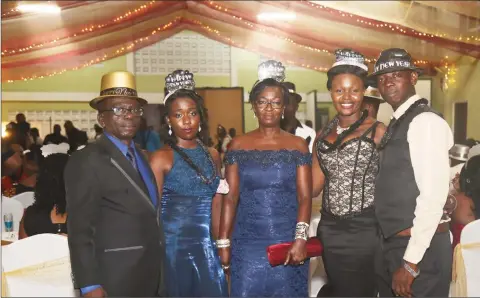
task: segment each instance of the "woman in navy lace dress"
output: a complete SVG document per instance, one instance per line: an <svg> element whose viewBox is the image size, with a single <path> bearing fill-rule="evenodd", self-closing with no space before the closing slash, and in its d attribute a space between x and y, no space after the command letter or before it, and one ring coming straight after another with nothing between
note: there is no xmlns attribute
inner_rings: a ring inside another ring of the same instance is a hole
<svg viewBox="0 0 480 298"><path fill-rule="evenodd" d="M230 190L223 202L219 239L217 244L224 269L230 271L231 283L231 296L238 297L308 297L308 262L304 262L306 257L306 232L311 212L311 158L307 144L304 139L290 134L280 129L280 123L289 91L284 89L280 82L284 79L283 68L279 62L267 61L259 67L259 81L254 86L249 99L258 120L259 128L242 136L234 138L225 157L226 169L225 171ZM287 266L271 267L267 258L266 249L269 245L294 241L285 262ZM268 78L262 77L266 68ZM268 69L277 71L269 74Z"/></svg>
<svg viewBox="0 0 480 298"><path fill-rule="evenodd" d="M313 177L313 195L318 196L323 187L321 218L318 228L317 235L323 243L324 249L322 256L332 297L376 297L374 265L375 251L379 244L379 238L374 210L374 195L375 181L379 164L379 154L377 147L385 131L385 126L368 115L368 111L361 109L366 83L366 78L368 69L361 54L346 49L337 51L337 60L327 74L328 78L327 84L337 115L318 136L314 144L314 154L312 167Z"/></svg>
<svg viewBox="0 0 480 298"><path fill-rule="evenodd" d="M167 293L168 297L221 297L228 296L227 285L213 239L218 235L219 218L221 206L222 194L217 194L221 181L219 174L221 164L219 154L215 149L206 147L203 143L208 137L207 115L203 105L203 99L193 91L194 86L193 75L185 71L176 71L165 79L169 93L165 99L166 111L166 121L169 127L169 136L166 140L166 145L152 155L150 162L160 192L161 202L161 212L166 242L167 265L165 274Z"/></svg>

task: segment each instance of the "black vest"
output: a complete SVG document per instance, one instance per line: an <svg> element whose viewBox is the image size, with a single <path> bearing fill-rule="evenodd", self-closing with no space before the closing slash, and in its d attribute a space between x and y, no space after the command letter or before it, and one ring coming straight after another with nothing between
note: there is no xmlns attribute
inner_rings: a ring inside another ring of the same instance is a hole
<svg viewBox="0 0 480 298"><path fill-rule="evenodd" d="M403 230L407 229L413 226L414 213L416 206L416 199L420 193L415 178L410 156L409 144L407 138L409 126L413 119L418 115L425 112L433 112L439 115L427 105L421 104L412 110L398 123L393 131L390 139L384 149L380 152L381 156L380 165L375 187L375 208L378 221L383 234L384 238L388 238Z"/></svg>

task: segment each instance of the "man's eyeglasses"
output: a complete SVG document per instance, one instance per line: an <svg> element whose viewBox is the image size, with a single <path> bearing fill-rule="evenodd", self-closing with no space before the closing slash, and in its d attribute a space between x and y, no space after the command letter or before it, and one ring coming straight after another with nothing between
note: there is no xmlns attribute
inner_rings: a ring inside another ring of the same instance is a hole
<svg viewBox="0 0 480 298"><path fill-rule="evenodd" d="M271 101L261 100L257 100L256 102L256 106L260 109L262 110L267 108L268 105L272 105L270 106L274 109L281 109L283 106L283 102L281 101Z"/></svg>
<svg viewBox="0 0 480 298"><path fill-rule="evenodd" d="M115 116L128 116L126 115L131 114L134 116L142 116L144 112L143 108L138 108L132 109L117 107L113 107L113 108L100 111L103 113L104 112L113 112Z"/></svg>

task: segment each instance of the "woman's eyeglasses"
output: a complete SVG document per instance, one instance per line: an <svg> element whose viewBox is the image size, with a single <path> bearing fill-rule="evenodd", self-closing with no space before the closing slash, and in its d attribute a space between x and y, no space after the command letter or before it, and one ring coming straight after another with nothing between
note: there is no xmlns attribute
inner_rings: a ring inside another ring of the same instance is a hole
<svg viewBox="0 0 480 298"><path fill-rule="evenodd" d="M267 108L268 105L272 105L270 106L274 109L281 109L283 106L283 102L281 101L271 101L261 100L257 100L256 102L256 106L260 109L262 110Z"/></svg>
<svg viewBox="0 0 480 298"><path fill-rule="evenodd" d="M100 111L103 113L104 112L113 112L115 116L128 116L126 115L131 114L134 116L142 116L144 112L143 108L138 108L132 109L117 107L113 107L113 108Z"/></svg>

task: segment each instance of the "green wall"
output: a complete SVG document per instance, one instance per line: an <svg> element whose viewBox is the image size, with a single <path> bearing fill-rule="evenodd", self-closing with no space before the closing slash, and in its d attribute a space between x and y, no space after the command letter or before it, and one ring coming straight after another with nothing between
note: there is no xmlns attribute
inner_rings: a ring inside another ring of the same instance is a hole
<svg viewBox="0 0 480 298"><path fill-rule="evenodd" d="M2 91L23 92L99 92L100 86L100 79L103 74L113 71L126 70L126 56L122 56L104 62L102 67L92 66L74 71L68 71L60 75L29 81L15 81L11 83L6 83L2 84Z"/></svg>
<svg viewBox="0 0 480 298"><path fill-rule="evenodd" d="M448 92L443 92L440 87L442 74L432 78L432 103L433 107L444 114L447 121L452 125L453 102L468 101L468 127L467 136L480 139L480 102L478 98L480 77L480 66L477 59L466 57L457 62L458 67L456 79L458 86L452 86ZM93 66L51 77L29 81L22 81L2 84L2 91L19 92L99 92L101 76L107 72L127 69L127 60L125 55L105 62L99 66ZM257 79L257 68L260 55L236 48L232 48L231 56L232 64L232 79L227 76L196 76L196 87L243 87L247 94ZM297 92L304 93L316 90L320 93L326 92L326 74L320 72L287 68L286 75L286 80L294 82L297 88ZM14 109L28 109L37 110L68 109L89 110L90 108L86 102L73 102L66 98L61 102L2 102L2 122L7 121L8 111ZM165 76L157 75L137 75L137 90L147 93L163 92ZM257 121L254 117L249 104L245 102L245 130L249 131L257 127ZM329 109L330 119L335 115L335 111L331 103L318 103L318 107L325 107ZM300 110L305 109L305 104L300 104ZM232 86L232 81L236 81L236 86Z"/></svg>
<svg viewBox="0 0 480 298"><path fill-rule="evenodd" d="M105 62L100 66L92 66L75 71L70 71L60 75L31 81L21 81L2 84L2 91L13 92L99 92L101 76L107 72L127 69L127 60L125 55ZM248 93L257 79L257 68L260 55L236 48L232 48L232 71L236 73L237 82L236 86L232 86L231 78L227 76L195 76L196 87L242 87ZM71 102L67 98L63 102L46 102L12 101L2 102L2 122L7 121L9 110L65 110L69 109L90 110L87 102ZM315 89L321 92L325 92L326 74L308 70L287 69L286 75L288 80L293 81L296 85L297 91L305 93ZM163 92L165 76L161 75L137 75L137 88L140 92L150 93ZM245 130L249 131L257 128L257 121L254 117L249 103L245 103L244 107L245 115ZM305 109L304 104L299 107L300 111ZM320 104L330 106L332 104Z"/></svg>
<svg viewBox="0 0 480 298"><path fill-rule="evenodd" d="M468 102L467 129L467 138L480 139L480 101L479 97L480 91L480 61L470 57L462 57L457 63L457 71L455 77L456 83L452 85L445 91L441 91L441 84L442 74L438 74L432 81L432 93L434 100L431 105L443 114L448 123L452 126L453 122L454 106L456 102Z"/></svg>
<svg viewBox="0 0 480 298"><path fill-rule="evenodd" d="M35 102L17 102L11 101L3 102L2 100L2 112L1 117L3 122L7 121L8 117L8 110L46 110L50 111L73 110L92 110L87 102L70 102L66 101L58 102L45 102L41 101Z"/></svg>

